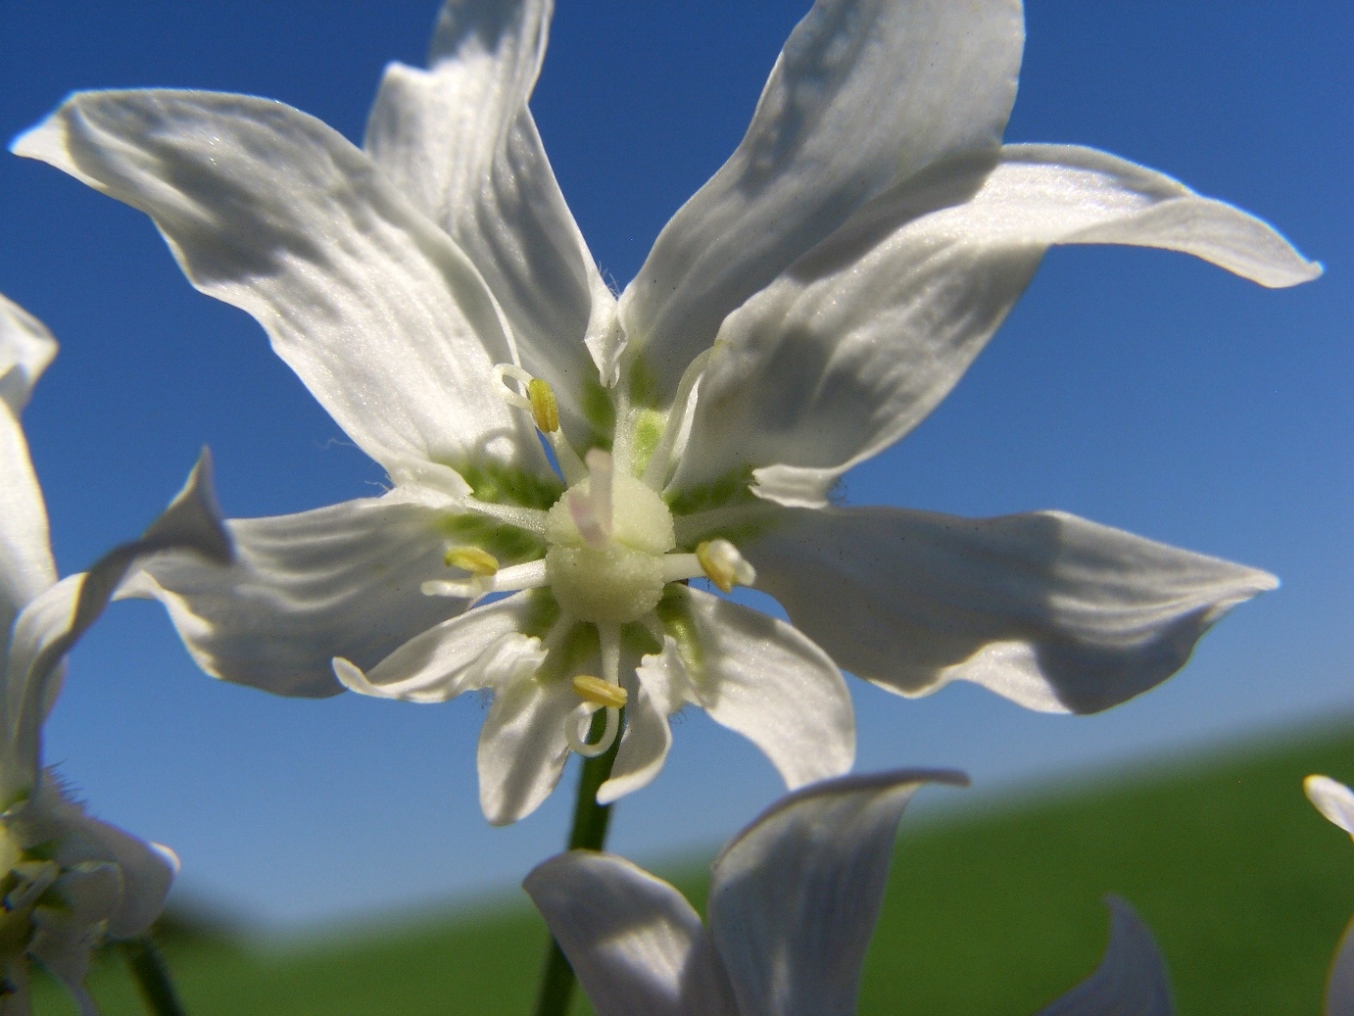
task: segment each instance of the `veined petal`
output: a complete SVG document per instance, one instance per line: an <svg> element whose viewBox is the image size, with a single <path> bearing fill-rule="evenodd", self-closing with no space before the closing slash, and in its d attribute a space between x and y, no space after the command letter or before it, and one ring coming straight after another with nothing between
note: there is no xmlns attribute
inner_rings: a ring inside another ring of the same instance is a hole
<svg viewBox="0 0 1354 1016"><path fill-rule="evenodd" d="M671 586L668 598L659 606L659 615L677 643L687 695L717 722L744 735L765 753L791 789L848 771L855 757L855 721L850 696L836 664L815 644L787 623L695 589ZM678 661L667 657L666 664L675 667Z"/></svg>
<svg viewBox="0 0 1354 1016"><path fill-rule="evenodd" d="M543 57L551 4L546 0L524 0L497 5L448 2L441 11L428 72L396 63L388 66L367 128L366 150L403 192L434 221L441 225L477 267L510 323L523 368L552 384L567 432L580 438L592 431L584 419L581 397L586 384L597 384L597 370L583 341L588 335L595 346L610 326L615 301L597 270L558 187L527 105Z"/></svg>
<svg viewBox="0 0 1354 1016"><path fill-rule="evenodd" d="M500 684L494 691L494 699L482 729L478 751L481 808L490 824L505 825L527 816L541 804L558 783L570 751L563 724L579 702L568 680L544 681L529 676Z"/></svg>
<svg viewBox="0 0 1354 1016"><path fill-rule="evenodd" d="M850 1016L855 1012L861 964L879 912L892 858L896 827L911 796L927 781L966 785L964 775L947 771L906 770L828 780L782 798L724 847L714 864L708 907L710 932L732 983L742 1016Z"/></svg>
<svg viewBox="0 0 1354 1016"><path fill-rule="evenodd" d="M365 675L347 660L335 660L335 671L346 686L355 691L377 697L424 703L445 702L467 691L502 686L519 679L529 679L545 658L539 639L522 633L537 609L533 592L523 592L446 620L407 641Z"/></svg>
<svg viewBox="0 0 1354 1016"><path fill-rule="evenodd" d="M758 586L781 601L794 624L820 644L842 667L889 690L912 696L928 693L955 679L972 680L1031 709L1058 712L1096 712L1158 685L1185 663L1201 635L1233 606L1278 583L1265 572L1172 547L1060 512L1042 512L972 520L893 507L852 509L785 509L776 528L739 546L758 571Z"/></svg>
<svg viewBox="0 0 1354 1016"><path fill-rule="evenodd" d="M677 487L697 486L738 468L754 467L760 495L787 505L820 506L838 475L913 429L948 393L995 332L1030 280L1047 246L1070 243L1123 243L1188 252L1265 286L1295 285L1321 273L1267 224L1227 204L1198 196L1173 179L1102 152L1069 146L1006 146L995 170L979 159L941 165L880 195L827 240L727 318L705 374Z"/></svg>
<svg viewBox="0 0 1354 1016"><path fill-rule="evenodd" d="M1345 832L1354 835L1354 791L1347 786L1326 776L1313 774L1305 778L1303 784L1305 793L1315 808L1327 819Z"/></svg>
<svg viewBox="0 0 1354 1016"><path fill-rule="evenodd" d="M712 342L723 318L895 181L908 178L935 162L966 153L996 153L1014 97L1023 41L1023 19L1016 0L819 0L790 36L763 92L747 134L727 163L671 220L621 301L621 316L633 347L640 347L663 397L670 398L686 365Z"/></svg>
<svg viewBox="0 0 1354 1016"><path fill-rule="evenodd" d="M624 796L649 784L661 770L672 743L669 716L681 708L686 676L674 639L666 636L662 653L645 656L636 669L634 681L625 681L629 697L626 709L626 725L609 778L598 790L597 802L604 805L612 803Z"/></svg>
<svg viewBox="0 0 1354 1016"><path fill-rule="evenodd" d="M1037 1016L1172 1016L1174 1009L1165 961L1148 928L1125 901L1113 895L1105 896L1111 919L1109 939L1103 959L1094 973L1085 981L1040 1011Z"/></svg>
<svg viewBox="0 0 1354 1016"><path fill-rule="evenodd" d="M47 519L41 491L32 467L28 447L20 423L20 415L38 378L57 352L57 344L43 324L15 304L0 295L0 649L5 649L15 615L23 606L56 581L56 572L50 549ZM0 679L6 672L0 662Z"/></svg>
<svg viewBox="0 0 1354 1016"><path fill-rule="evenodd" d="M237 562L230 568L208 567L184 555L160 555L146 563L120 594L160 599L197 663L212 676L286 695L323 696L341 692L330 663L341 656L363 669L373 667L408 640L465 608L466 601L422 595L421 583L449 576L442 558L450 530L467 519L455 511L407 497L398 489L385 497L356 500L293 515L229 522L237 548Z"/></svg>
<svg viewBox="0 0 1354 1016"><path fill-rule="evenodd" d="M528 874L523 884L571 964L598 1016L739 1016L728 980L698 915L676 889L620 857L574 850L547 860Z"/></svg>
<svg viewBox="0 0 1354 1016"><path fill-rule="evenodd" d="M326 125L282 104L246 96L201 92L131 91L76 93L44 122L14 141L15 153L43 160L154 217L191 282L201 291L247 311L265 327L276 350L356 443L395 475L426 461L456 468L486 460L515 461L543 472L548 468L533 431L497 397L491 365L515 360L488 289L464 254L387 182L367 156Z"/></svg>
<svg viewBox="0 0 1354 1016"><path fill-rule="evenodd" d="M1324 1016L1354 1016L1354 919L1351 919L1344 932L1332 960L1327 979L1324 1000Z"/></svg>

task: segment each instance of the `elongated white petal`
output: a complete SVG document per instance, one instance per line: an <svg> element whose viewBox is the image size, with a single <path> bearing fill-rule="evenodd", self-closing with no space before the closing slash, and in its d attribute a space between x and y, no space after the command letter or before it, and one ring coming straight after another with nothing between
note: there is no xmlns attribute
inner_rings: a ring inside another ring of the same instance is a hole
<svg viewBox="0 0 1354 1016"><path fill-rule="evenodd" d="M335 660L336 674L350 690L378 697L425 703L445 702L467 691L500 686L518 679L528 679L545 658L538 639L522 633L535 609L533 593L526 592L474 609L436 625L406 642L364 675L349 660Z"/></svg>
<svg viewBox="0 0 1354 1016"><path fill-rule="evenodd" d="M955 679L972 680L1031 709L1094 713L1156 686L1185 663L1199 637L1231 607L1278 584L1268 573L1161 544L1059 512L1041 512L974 520L894 508L785 510L774 530L739 545L758 571L758 586L779 599L798 628L819 643L844 669L904 695L924 695Z"/></svg>
<svg viewBox="0 0 1354 1016"><path fill-rule="evenodd" d="M522 883L562 948L598 1016L739 1016L728 981L698 915L675 888L620 857L574 850L548 860L531 871Z"/></svg>
<svg viewBox="0 0 1354 1016"><path fill-rule="evenodd" d="M1347 786L1326 776L1313 774L1305 778L1303 785L1305 793L1311 802L1324 817L1346 832L1354 836L1354 792Z"/></svg>
<svg viewBox="0 0 1354 1016"><path fill-rule="evenodd" d="M942 165L881 195L815 250L728 317L707 368L677 486L698 486L736 469L754 466L760 495L788 505L821 505L838 475L909 432L944 398L992 336L1028 283L1048 245L1071 243L1123 243L1188 252L1266 286L1287 286L1311 279L1320 272L1265 223L1227 204L1200 197L1169 177L1102 152L1078 147L1021 145L1004 148L997 168L973 161Z"/></svg>
<svg viewBox="0 0 1354 1016"><path fill-rule="evenodd" d="M659 610L671 629L679 633L677 643L688 696L717 722L744 735L767 755L790 789L848 771L855 757L855 723L851 700L839 670L821 649L794 628L766 615L694 589L677 588Z"/></svg>
<svg viewBox="0 0 1354 1016"><path fill-rule="evenodd" d="M546 0L522 0L498 5L446 3L440 17L428 72L396 63L388 66L368 125L366 148L374 160L410 199L445 230L478 268L510 323L523 367L552 384L567 432L581 439L592 431L583 418L583 384L596 384L597 372L584 341L592 333L594 345L610 323L615 302L597 270L559 190L526 102L541 65L551 4Z"/></svg>
<svg viewBox="0 0 1354 1016"><path fill-rule="evenodd" d="M674 640L668 637L661 653L644 657L635 671L635 681L625 682L629 697L626 712L626 727L609 777L598 790L597 799L600 804L610 804L624 796L649 784L661 770L672 743L669 716L681 708L686 678Z"/></svg>
<svg viewBox="0 0 1354 1016"><path fill-rule="evenodd" d="M497 825L509 824L533 812L557 785L570 752L563 723L579 702L568 680L548 682L526 677L498 685L479 740L478 757L481 808L490 823Z"/></svg>
<svg viewBox="0 0 1354 1016"><path fill-rule="evenodd" d="M713 340L724 316L761 288L893 182L913 176L932 163L966 153L996 153L1014 96L1023 40L1023 16L1016 0L820 0L790 36L765 88L747 134L727 163L671 220L621 301L621 316L632 343L641 346L665 396L670 397L686 365Z"/></svg>
<svg viewBox="0 0 1354 1016"><path fill-rule="evenodd" d="M47 520L42 494L31 464L27 443L20 424L20 414L27 403L32 387L55 355L57 344L43 324L0 294L0 650L4 649L15 615L24 605L57 580L50 548ZM0 678L6 672L0 661Z"/></svg>
<svg viewBox="0 0 1354 1016"><path fill-rule="evenodd" d="M69 577L36 597L17 616L8 655L4 724L4 764L0 766L0 797L6 799L30 785L37 772L41 725L58 692L63 658L103 611L127 572L141 556L169 550L190 551L217 567L231 561L231 543L221 523L211 482L210 455L204 450L185 487L139 539L115 548L97 561L87 572Z"/></svg>
<svg viewBox="0 0 1354 1016"><path fill-rule="evenodd" d="M850 1016L854 1013L861 966L879 911L893 854L896 826L911 795L927 781L965 785L964 775L947 771L906 770L828 780L782 798L725 846L714 863L708 909L710 931L734 989L742 1016Z"/></svg>
<svg viewBox="0 0 1354 1016"><path fill-rule="evenodd" d="M1327 978L1324 1001L1324 1016L1354 1016L1354 919L1350 919L1333 957Z"/></svg>
<svg viewBox="0 0 1354 1016"><path fill-rule="evenodd" d="M1040 1011L1036 1016L1172 1016L1174 1009L1166 963L1148 928L1125 901L1113 895L1105 896L1111 919L1109 939L1103 959L1094 973L1085 981Z"/></svg>
<svg viewBox="0 0 1354 1016"><path fill-rule="evenodd" d="M361 668L371 668L411 638L463 609L466 601L424 596L421 583L456 575L442 561L449 529L475 521L441 508L408 499L398 491L382 498L361 499L294 515L229 522L238 553L231 568L211 568L185 555L161 555L149 561L122 594L160 599L197 663L213 676L287 695L324 696L342 691L330 668L333 657L344 657Z"/></svg>
<svg viewBox="0 0 1354 1016"><path fill-rule="evenodd" d="M517 461L544 472L545 460L529 424L507 408L494 392L491 364L512 361L511 349L483 280L458 248L396 191L365 155L328 126L282 104L245 96L201 92L135 91L75 93L46 121L15 140L14 152L42 160L153 216L194 286L253 315L269 334L274 348L356 443L395 475L429 462L459 469L486 460Z"/></svg>

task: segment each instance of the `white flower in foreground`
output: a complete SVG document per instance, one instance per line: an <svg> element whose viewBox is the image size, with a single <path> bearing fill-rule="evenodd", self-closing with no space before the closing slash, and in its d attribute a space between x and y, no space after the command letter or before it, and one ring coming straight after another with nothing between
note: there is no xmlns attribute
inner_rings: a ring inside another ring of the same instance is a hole
<svg viewBox="0 0 1354 1016"><path fill-rule="evenodd" d="M1320 273L1264 223L1145 168L1084 147L1000 144L1020 65L1024 25L1017 0L820 0L789 39L739 149L663 230L639 275L618 299L604 286L551 173L527 104L545 49L549 1L448 3L439 19L429 71L391 64L371 116L365 150L292 107L248 96L171 91L79 92L12 146L152 215L194 286L257 317L280 354L351 437L390 473L390 492L312 512L232 523L241 559L229 573L172 557L149 565L134 591L163 600L196 660L213 675L289 695L328 695L346 686L368 694L431 703L483 688L494 695L478 749L482 807L492 822L509 822L533 810L555 786L570 751L601 752L627 717L612 776L598 796L609 802L654 778L671 744L668 716L689 703L755 741L792 787L848 770L854 754L854 715L838 666L905 696L970 679L1035 710L1099 711L1154 686L1184 664L1200 634L1233 605L1275 584L1272 576L1050 511L976 521L892 508L832 508L826 494L841 474L906 434L943 398L991 336L1051 244L1116 242L1184 250L1267 286L1295 285ZM682 583L704 574L724 589L752 582L781 601L795 628ZM601 741L583 743L590 715L607 710Z"/></svg>
<svg viewBox="0 0 1354 1016"><path fill-rule="evenodd" d="M1354 1016L1354 917L1347 926L1333 957L1327 979L1324 1006L1325 1016ZM1354 792L1347 786L1327 776L1313 774L1304 779L1304 790L1310 801L1325 818L1344 831L1354 837Z"/></svg>
<svg viewBox="0 0 1354 1016"><path fill-rule="evenodd" d="M172 853L88 816L41 761L41 727L60 690L64 656L100 613L126 571L140 555L170 548L189 548L215 562L230 561L230 542L214 510L206 453L180 494L138 541L115 548L86 572L58 581L49 545L46 512L18 417L34 384L54 356L57 345L40 322L0 296L0 1015L25 1016L29 1012L28 959L37 959L71 990L85 1015L96 1010L81 986L92 950L105 934L119 939L143 933L159 913L178 864Z"/></svg>
<svg viewBox="0 0 1354 1016"><path fill-rule="evenodd" d="M861 967L880 909L893 853L895 829L910 796L925 782L963 783L963 776L946 772L905 771L834 779L785 796L725 846L713 864L708 906L709 929L676 889L619 857L575 850L543 862L523 883L571 964L599 1016L848 1016L855 1011ZM1102 964L1089 979L1040 1012L1045 1016L1124 1015L1165 1016L1173 1011L1165 964L1148 931L1125 902L1110 896L1111 936Z"/></svg>

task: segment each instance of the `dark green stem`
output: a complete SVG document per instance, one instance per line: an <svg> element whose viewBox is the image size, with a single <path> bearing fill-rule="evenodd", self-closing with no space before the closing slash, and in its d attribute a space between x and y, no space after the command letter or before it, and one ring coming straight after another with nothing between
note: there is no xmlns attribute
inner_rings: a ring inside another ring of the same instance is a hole
<svg viewBox="0 0 1354 1016"><path fill-rule="evenodd" d="M122 941L118 945L132 973L147 1011L154 1016L184 1016L184 1010L178 998L167 968L158 950L148 935Z"/></svg>
<svg viewBox="0 0 1354 1016"><path fill-rule="evenodd" d="M598 804L596 798L597 790L609 778L620 742L620 729L610 749L599 756L585 760L580 773L572 826L568 840L568 849L600 850L605 842L612 806ZM573 970L559 945L552 937L548 950L534 1016L567 1016L576 979ZM602 735L605 718L604 711L599 711L594 717L588 740L593 741Z"/></svg>

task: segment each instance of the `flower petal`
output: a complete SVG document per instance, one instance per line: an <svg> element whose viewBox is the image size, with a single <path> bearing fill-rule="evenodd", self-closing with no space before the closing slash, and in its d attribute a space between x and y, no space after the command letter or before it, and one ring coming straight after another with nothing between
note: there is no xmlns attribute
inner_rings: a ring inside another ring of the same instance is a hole
<svg viewBox="0 0 1354 1016"><path fill-rule="evenodd" d="M1174 1009L1165 961L1148 928L1125 901L1109 894L1105 899L1111 918L1109 941L1102 962L1089 978L1039 1012L1036 1016L1171 1016Z"/></svg>
<svg viewBox="0 0 1354 1016"><path fill-rule="evenodd" d="M708 712L713 720L747 737L767 755L790 788L843 773L851 767L855 751L855 722L850 696L839 670L819 647L789 625L761 613L695 589L674 587L659 608L660 617L677 642L688 699Z"/></svg>
<svg viewBox="0 0 1354 1016"><path fill-rule="evenodd" d="M1071 243L1122 243L1188 252L1266 286L1295 285L1321 273L1269 226L1228 204L1200 197L1169 177L1092 149L1063 146L1007 146L995 170L981 162L952 163L891 189L856 214L846 225L727 318L704 377L677 486L692 488L747 465L756 469L757 493L786 505L820 506L838 475L908 433L944 398L989 340L1028 283L1048 245Z"/></svg>
<svg viewBox="0 0 1354 1016"><path fill-rule="evenodd" d="M523 884L568 959L598 1016L739 1016L725 973L696 912L675 888L620 857L573 850L543 862L529 873Z"/></svg>
<svg viewBox="0 0 1354 1016"><path fill-rule="evenodd" d="M428 72L396 63L388 66L368 124L366 148L375 162L430 219L440 224L477 267L510 322L523 368L552 384L568 433L586 434L580 398L585 384L597 382L597 367L590 360L584 336L599 336L610 324L615 301L602 280L562 196L526 104L543 58L551 4L546 0L523 0L502 4L446 3L440 15Z"/></svg>
<svg viewBox="0 0 1354 1016"><path fill-rule="evenodd" d="M621 302L621 316L632 345L641 346L663 396L670 399L685 366L713 340L723 318L893 182L913 176L931 164L963 153L996 153L1014 96L1023 42L1023 16L1016 0L819 0L789 38L763 92L747 134L729 161L669 222Z"/></svg>
<svg viewBox="0 0 1354 1016"><path fill-rule="evenodd" d="M19 418L34 385L56 353L56 342L42 323L0 295L0 650L5 647L16 613L42 591L56 582L56 572L50 549L48 525L42 493L34 472ZM0 678L6 673L0 663Z"/></svg>
<svg viewBox="0 0 1354 1016"><path fill-rule="evenodd" d="M635 670L635 680L626 683L630 698L626 708L626 726L608 779L600 786L596 797L599 804L607 805L649 784L660 772L671 747L672 737L669 716L681 709L686 676L673 639L666 636L662 653L645 656Z"/></svg>
<svg viewBox="0 0 1354 1016"><path fill-rule="evenodd" d="M528 677L499 684L480 736L478 751L481 808L488 821L496 826L511 823L533 812L546 798L558 782L570 752L564 724L579 701L568 680L542 681Z"/></svg>
<svg viewBox="0 0 1354 1016"><path fill-rule="evenodd" d="M341 692L330 665L333 657L344 657L363 669L373 667L406 641L463 609L465 601L422 595L421 583L447 577L443 556L449 526L467 518L450 510L411 499L398 490L384 497L356 500L295 515L232 521L229 526L237 546L237 562L231 568L210 568L184 555L160 555L146 563L120 594L161 600L197 663L212 676L286 695L323 696Z"/></svg>
<svg viewBox="0 0 1354 1016"><path fill-rule="evenodd" d="M911 696L926 694L955 679L972 680L1033 710L1086 713L1105 709L1153 687L1184 665L1201 634L1232 607L1278 583L1268 573L1168 546L1059 512L1040 512L975 520L894 508L784 509L774 530L739 545L758 571L758 587L780 600L794 624L821 645L845 669L892 691Z"/></svg>
<svg viewBox="0 0 1354 1016"><path fill-rule="evenodd" d="M1354 792L1347 786L1326 776L1313 774L1305 778L1303 783L1304 791L1311 802L1322 815L1345 832L1354 835Z"/></svg>
<svg viewBox="0 0 1354 1016"><path fill-rule="evenodd" d="M502 686L520 679L528 681L547 655L540 647L540 639L522 633L536 609L533 593L527 591L474 609L445 621L408 640L365 675L348 660L336 659L334 665L339 679L351 690L377 697L424 703L442 703L470 690Z"/></svg>
<svg viewBox="0 0 1354 1016"><path fill-rule="evenodd" d="M860 969L878 914L893 855L896 826L910 797L926 781L966 785L963 774L944 771L906 770L833 779L783 797L724 847L714 864L708 907L710 931L733 986L742 1016L851 1016L855 1011Z"/></svg>
<svg viewBox="0 0 1354 1016"><path fill-rule="evenodd" d="M1354 1016L1354 919L1351 919L1344 932L1332 960L1327 979L1324 1000L1324 1016Z"/></svg>
<svg viewBox="0 0 1354 1016"><path fill-rule="evenodd" d="M473 266L449 239L401 196L363 153L321 122L282 104L246 96L199 92L133 91L76 93L46 121L14 141L15 153L47 162L153 216L192 283L201 291L250 312L264 326L276 350L356 443L397 477L429 462L441 464L453 493L466 490L451 470L489 459L548 469L539 443L522 414L509 410L496 393L491 364L514 359L490 294Z"/></svg>

